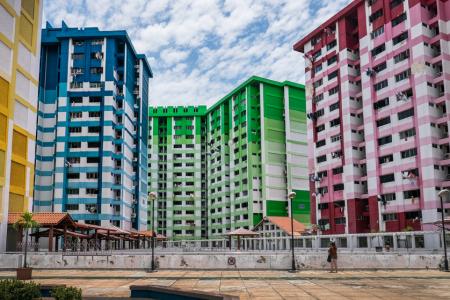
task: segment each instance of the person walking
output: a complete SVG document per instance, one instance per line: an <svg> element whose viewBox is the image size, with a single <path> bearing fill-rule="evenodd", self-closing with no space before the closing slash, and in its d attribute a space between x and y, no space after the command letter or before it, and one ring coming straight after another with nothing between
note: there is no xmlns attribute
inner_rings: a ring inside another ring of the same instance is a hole
<svg viewBox="0 0 450 300"><path fill-rule="evenodd" d="M328 256L327 260L330 264L330 273L334 272L333 271L337 273L337 248L335 242L331 242L328 251Z"/></svg>

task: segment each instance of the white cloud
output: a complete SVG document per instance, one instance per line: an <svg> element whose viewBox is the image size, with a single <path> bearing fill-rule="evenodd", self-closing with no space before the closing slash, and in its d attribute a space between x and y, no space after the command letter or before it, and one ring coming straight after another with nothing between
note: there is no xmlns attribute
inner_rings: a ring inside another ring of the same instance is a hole
<svg viewBox="0 0 450 300"><path fill-rule="evenodd" d="M44 0L44 18L59 27L63 19L70 27L87 27L97 26L104 30L112 30L123 29L127 30L136 49L146 54L155 76L151 81L150 105L211 104L218 100L252 75L257 75L280 81L288 80L303 83L304 79L304 62L301 54L292 50L293 44L303 36L345 6L350 0L224 0L93 0Z"/></svg>

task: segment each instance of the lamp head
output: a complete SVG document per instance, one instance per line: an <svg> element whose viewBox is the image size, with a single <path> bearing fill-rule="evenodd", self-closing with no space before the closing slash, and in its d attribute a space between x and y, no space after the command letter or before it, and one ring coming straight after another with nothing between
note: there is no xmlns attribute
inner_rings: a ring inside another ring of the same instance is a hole
<svg viewBox="0 0 450 300"><path fill-rule="evenodd" d="M449 192L449 190L447 189L443 189L439 191L438 196L441 197L442 197L448 194Z"/></svg>
<svg viewBox="0 0 450 300"><path fill-rule="evenodd" d="M157 194L154 192L149 192L148 195L151 200L157 199L156 198Z"/></svg>
<svg viewBox="0 0 450 300"><path fill-rule="evenodd" d="M291 192L288 194L288 198L291 199L295 198L296 197L296 193L295 192Z"/></svg>

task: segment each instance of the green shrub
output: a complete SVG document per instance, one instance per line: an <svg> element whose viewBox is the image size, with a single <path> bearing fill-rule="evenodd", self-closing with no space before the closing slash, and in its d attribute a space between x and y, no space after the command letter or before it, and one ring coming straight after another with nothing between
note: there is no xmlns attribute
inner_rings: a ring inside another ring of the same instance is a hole
<svg viewBox="0 0 450 300"><path fill-rule="evenodd" d="M7 279L5 280L0 280L0 300L30 300L40 298L40 290L39 285L33 282L26 282L14 279L13 280Z"/></svg>
<svg viewBox="0 0 450 300"><path fill-rule="evenodd" d="M51 296L53 297L57 300L81 300L82 298L82 294L81 289L73 287L59 287L53 290L52 289Z"/></svg>

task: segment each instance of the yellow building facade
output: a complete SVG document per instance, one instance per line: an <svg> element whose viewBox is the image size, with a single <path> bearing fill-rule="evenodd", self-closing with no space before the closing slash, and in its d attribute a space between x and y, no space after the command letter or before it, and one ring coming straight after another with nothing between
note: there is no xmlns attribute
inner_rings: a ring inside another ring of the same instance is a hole
<svg viewBox="0 0 450 300"><path fill-rule="evenodd" d="M40 43L42 15L42 0L0 0L0 225L0 252L5 251L7 234L7 220L8 212L16 212L31 211L32 207L36 134L38 82L39 78Z"/></svg>

